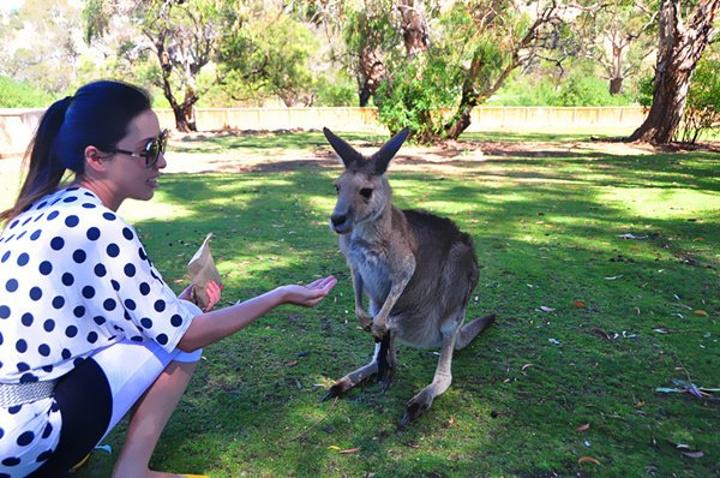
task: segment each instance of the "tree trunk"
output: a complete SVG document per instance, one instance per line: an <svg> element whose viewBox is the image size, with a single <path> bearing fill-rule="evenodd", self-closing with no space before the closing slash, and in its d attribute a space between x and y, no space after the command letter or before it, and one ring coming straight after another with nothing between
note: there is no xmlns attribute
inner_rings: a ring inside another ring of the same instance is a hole
<svg viewBox="0 0 720 478"><path fill-rule="evenodd" d="M611 95L616 95L621 93L622 91L623 79L622 77L615 77L610 79L610 82L609 91Z"/></svg>
<svg viewBox="0 0 720 478"><path fill-rule="evenodd" d="M172 91L170 79L173 69L173 65L165 48L165 40L166 36L164 32L159 34L157 38L154 42L157 56L161 67L161 86L164 96L168 101L175 117L176 129L181 132L197 131L197 127L194 120L194 109L193 105L197 102L198 96L192 91L187 91L183 103L179 104Z"/></svg>
<svg viewBox="0 0 720 478"><path fill-rule="evenodd" d="M172 108L174 114L176 125L176 129L181 132L188 132L192 131L192 130L186 119L185 112L182 106L176 104L172 106Z"/></svg>
<svg viewBox="0 0 720 478"><path fill-rule="evenodd" d="M428 41L428 36L424 19L420 12L416 6L414 0L400 0L398 3L398 9L401 15L402 21L401 29L406 50L406 57L410 60L427 51Z"/></svg>
<svg viewBox="0 0 720 478"><path fill-rule="evenodd" d="M701 0L693 13L687 27L683 25L679 0L663 0L659 18L659 48L654 83L653 103L647 117L641 126L629 137L630 141L647 142L653 144L666 144L671 142L678 128L684 112L688 92L693 72L705 49L714 34L713 23L720 4L720 0Z"/></svg>
<svg viewBox="0 0 720 478"><path fill-rule="evenodd" d="M359 92L360 107L364 107L368 104L370 97L374 95L386 73L384 65L382 61L375 51L367 49L361 53L359 60L360 70L364 79L363 84Z"/></svg>

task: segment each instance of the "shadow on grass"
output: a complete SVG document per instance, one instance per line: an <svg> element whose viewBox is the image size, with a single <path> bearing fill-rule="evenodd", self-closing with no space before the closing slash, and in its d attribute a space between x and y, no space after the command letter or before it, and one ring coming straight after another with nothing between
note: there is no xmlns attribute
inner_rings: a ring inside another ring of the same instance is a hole
<svg viewBox="0 0 720 478"><path fill-rule="evenodd" d="M258 151L273 150L327 148L327 142L322 132L316 131L296 132L292 134L287 134L272 132L255 131L238 134L231 132L227 132L204 134L195 134L191 136L185 136L175 143L174 148L180 151L191 151L195 153L209 153L219 151L247 150ZM364 134L344 133L343 137L355 144L376 144L382 141L382 137Z"/></svg>
<svg viewBox="0 0 720 478"><path fill-rule="evenodd" d="M194 214L176 222L165 218L137 223L151 257L168 280L182 277L184 264L207 232L214 231L213 252L227 280L225 305L286 283L309 280L315 275L335 274L342 279L331 298L312 311L282 308L234 336L206 349L205 359L163 437L153 463L158 470L206 472L213 476L364 476L369 472L382 476L642 476L650 466L662 474L687 473L708 477L719 470L712 460L689 460L667 443L686 443L710 457L720 454L720 443L714 428L719 414L716 403L679 396L661 396L651 392L689 374L702 385L715 386L719 364L717 339L720 301L717 295L720 214L716 158L701 153L618 157L593 153L580 157L519 157L461 164L471 173L458 178L389 169L399 207L425 207L453 219L474 237L482 270L469 318L496 311L499 322L453 360L454 384L419 422L401 433L395 430L407 400L430 381L438 358L431 351L400 348L397 383L383 396L372 383L336 403L319 402L328 383L369 360L373 341L356 326L352 313L352 289L345 263L326 224L333 200L332 180L341 171L314 163L298 169L261 167L239 174L167 175L163 184L161 200L186 205ZM661 210L648 214L628 205L634 190L647 191L649 199L670 189L686 193L674 205L688 212L676 216ZM99 457L77 476L108 476L109 462ZM602 465L578 464L581 456L595 457ZM123 430L119 430L109 438L118 451ZM617 237L632 232L636 241ZM715 202L697 205L696 199Z"/></svg>

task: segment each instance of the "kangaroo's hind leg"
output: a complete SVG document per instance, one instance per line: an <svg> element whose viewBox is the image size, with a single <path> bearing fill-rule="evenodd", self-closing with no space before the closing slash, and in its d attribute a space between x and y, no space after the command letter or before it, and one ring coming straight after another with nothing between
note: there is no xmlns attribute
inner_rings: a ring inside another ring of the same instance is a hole
<svg viewBox="0 0 720 478"><path fill-rule="evenodd" d="M451 369L453 353L462 322L462 316L455 319L452 329L442 329L442 346L438 363L433 380L430 384L413 397L407 404L405 413L399 424L401 428L414 422L419 416L430 408L435 398L443 393L448 389L452 382L452 374Z"/></svg>

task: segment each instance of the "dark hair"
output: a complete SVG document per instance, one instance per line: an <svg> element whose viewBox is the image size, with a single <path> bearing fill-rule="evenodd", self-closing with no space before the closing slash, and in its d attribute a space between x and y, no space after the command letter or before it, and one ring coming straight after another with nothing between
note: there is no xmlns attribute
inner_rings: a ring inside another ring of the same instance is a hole
<svg viewBox="0 0 720 478"><path fill-rule="evenodd" d="M84 173L84 151L87 146L92 145L102 150L112 150L126 134L129 122L141 113L151 108L150 96L144 90L125 83L114 81L98 81L82 86L73 96L69 96L52 104L44 114L25 156L25 163L29 163L27 175L14 206L0 214L0 221L7 221L18 215L39 198L57 189L66 171L70 170L78 174Z"/></svg>

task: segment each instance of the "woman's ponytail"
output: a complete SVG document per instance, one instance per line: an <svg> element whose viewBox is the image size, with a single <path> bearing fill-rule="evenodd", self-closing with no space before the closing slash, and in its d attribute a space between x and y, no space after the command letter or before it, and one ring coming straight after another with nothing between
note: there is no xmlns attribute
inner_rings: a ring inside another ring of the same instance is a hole
<svg viewBox="0 0 720 478"><path fill-rule="evenodd" d="M56 189L64 175L65 169L54 151L53 145L63 123L65 116L74 97L69 96L52 104L44 114L26 153L24 161L28 171L26 178L21 188L15 205L9 209L0 213L0 222L12 219L40 197Z"/></svg>

